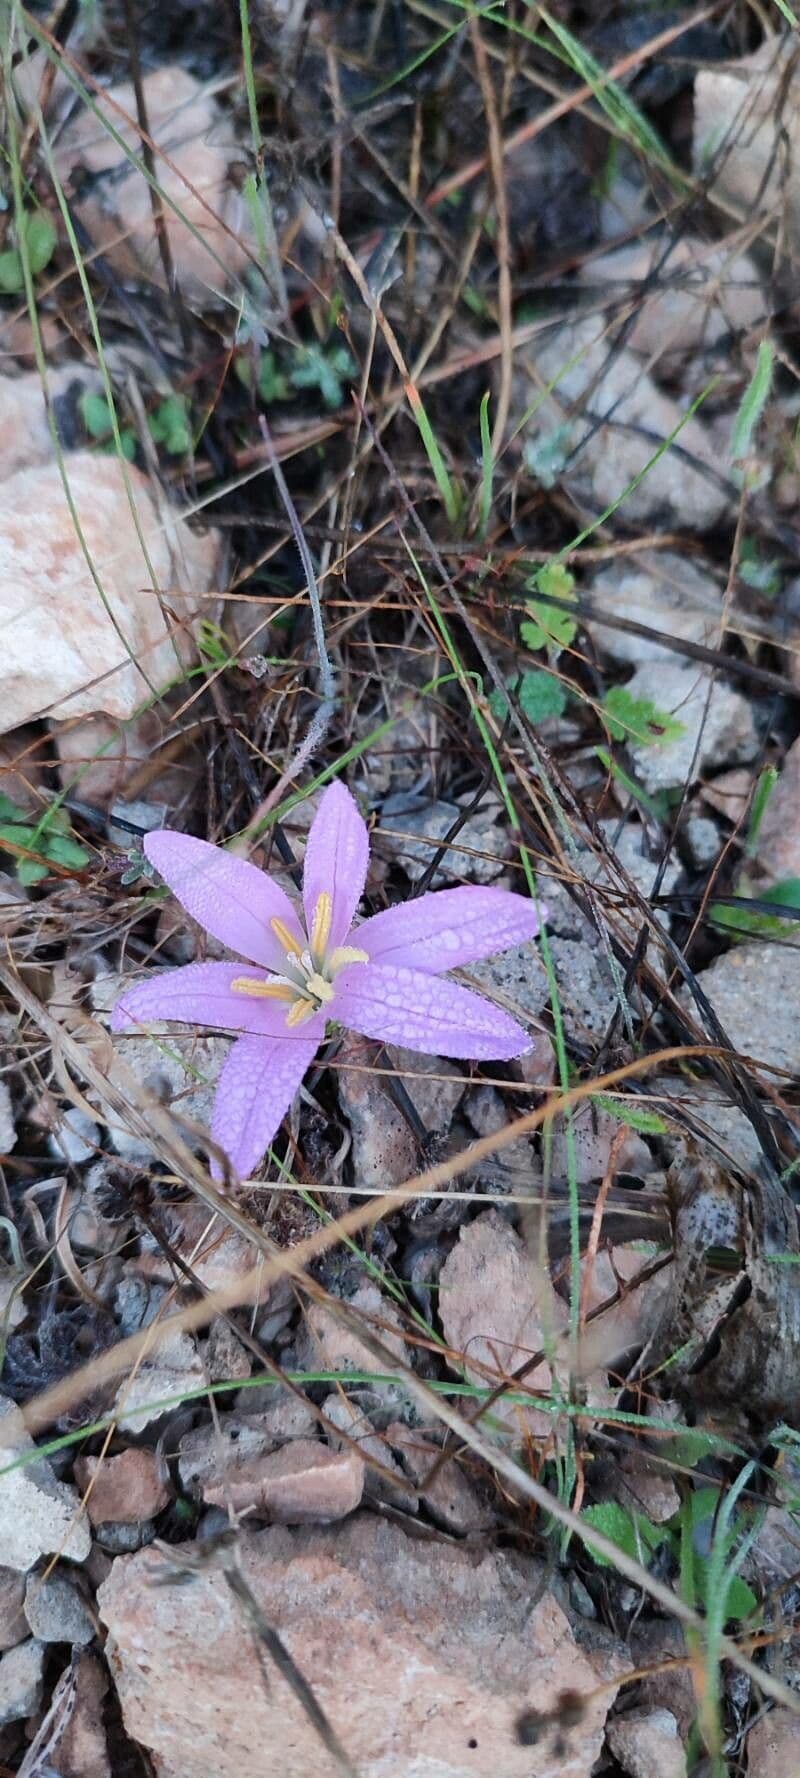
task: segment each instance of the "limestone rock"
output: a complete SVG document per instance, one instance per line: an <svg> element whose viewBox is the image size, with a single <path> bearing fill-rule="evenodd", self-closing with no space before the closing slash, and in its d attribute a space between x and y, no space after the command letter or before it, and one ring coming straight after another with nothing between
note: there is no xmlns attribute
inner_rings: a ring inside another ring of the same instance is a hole
<svg viewBox="0 0 800 1778"><path fill-rule="evenodd" d="M402 793L387 799L382 807L377 849L386 856L397 859L411 882L417 883L423 876L444 839L462 812L458 803L412 798ZM487 795L477 811L468 817L450 846L430 885L433 890L463 881L485 884L493 882L502 874L510 848L503 807L498 796Z"/></svg>
<svg viewBox="0 0 800 1778"><path fill-rule="evenodd" d="M242 154L223 110L188 71L176 63L145 73L143 87L150 132L156 146L156 172L162 193L170 250L181 291L190 302L206 302L247 264L248 221L245 201L229 174L230 163ZM85 108L67 122L57 148L58 165L63 177L79 166L93 176L79 212L94 241L121 277L166 285L153 218L150 188L144 174L133 166L109 126L137 156L141 154L133 84L124 82L94 96L92 109Z"/></svg>
<svg viewBox="0 0 800 1778"><path fill-rule="evenodd" d="M136 1372L122 1383L114 1402L113 1413L120 1431L138 1434L168 1411L159 1403L201 1388L205 1376L203 1364L195 1345L187 1334L176 1333L163 1343L152 1360L146 1360Z"/></svg>
<svg viewBox="0 0 800 1778"><path fill-rule="evenodd" d="M800 194L798 106L800 84L789 41L770 35L752 55L730 64L708 66L697 73L694 96L694 163L696 174L708 185L709 195L723 203L730 227L731 208L735 216L747 221L756 207L761 220L774 215L778 236L785 230L789 249L796 252L800 241Z"/></svg>
<svg viewBox="0 0 800 1778"><path fill-rule="evenodd" d="M587 589L593 602L611 615L624 618L681 639L713 646L719 629L722 607L721 593L715 581L688 557L682 558L670 552L643 552L641 557L598 572ZM652 660L675 661L681 658L666 645L590 619L588 623L602 653L616 662L637 666Z"/></svg>
<svg viewBox="0 0 800 1778"><path fill-rule="evenodd" d="M323 1303L309 1303L306 1313L304 1332L299 1345L300 1367L345 1372L351 1371L384 1374L387 1367L353 1331L335 1316L335 1312ZM366 1324L384 1346L400 1360L405 1360L406 1351L397 1310L391 1301L383 1296L374 1282L363 1282L347 1304L349 1311L365 1318Z"/></svg>
<svg viewBox="0 0 800 1778"><path fill-rule="evenodd" d="M771 883L792 877L800 877L800 741L795 741L787 752L782 771L769 799L759 830L757 860L759 869Z"/></svg>
<svg viewBox="0 0 800 1778"><path fill-rule="evenodd" d="M3 624L2 699L0 727L4 733L38 716L74 718L100 709L120 718L129 717L150 695L150 686L162 687L179 672L181 646L185 654L189 618L214 579L216 543L192 533L176 512L164 524L145 476L132 465L125 469L149 560L148 567L137 533L120 463L113 457L80 452L68 457L69 485L85 544L104 594L108 610L88 567L55 463L26 470L8 478L0 492L0 612ZM150 570L178 617L167 622Z"/></svg>
<svg viewBox="0 0 800 1778"><path fill-rule="evenodd" d="M26 1589L25 1612L32 1634L44 1644L64 1642L83 1647L92 1641L95 1631L91 1615L80 1593L67 1575L57 1570L46 1577L35 1574L29 1575Z"/></svg>
<svg viewBox="0 0 800 1778"><path fill-rule="evenodd" d="M0 1154L8 1155L16 1145L17 1137L10 1089L6 1081L0 1079Z"/></svg>
<svg viewBox="0 0 800 1778"><path fill-rule="evenodd" d="M23 1575L10 1568L2 1567L0 1571L0 1652L4 1652L14 1647L27 1638L29 1631L24 1613L25 1583Z"/></svg>
<svg viewBox="0 0 800 1778"><path fill-rule="evenodd" d="M542 1568L522 1554L471 1552L461 1545L413 1541L396 1525L357 1515L332 1531L271 1529L241 1541L243 1572L269 1621L277 1626L362 1778L409 1778L427 1771L444 1778L543 1778L555 1769L550 1735L533 1748L520 1746L514 1726L523 1708L548 1712L563 1689L591 1695L558 1768L574 1778L589 1778L602 1743L603 1725L623 1661L606 1641L589 1654L575 1642L568 1620L551 1594L540 1595ZM127 1731L155 1753L161 1778L263 1778L264 1747L279 1749L281 1778L335 1778L335 1768L294 1697L276 1673L265 1689L254 1657L250 1630L221 1576L208 1571L193 1583L191 1614L182 1588L150 1584L163 1570L163 1559L148 1552L117 1563L98 1596ZM611 1691L593 1695L605 1679Z"/></svg>
<svg viewBox="0 0 800 1778"><path fill-rule="evenodd" d="M759 745L751 708L746 698L718 679L711 682L706 671L693 665L651 662L639 668L624 688L632 699L647 701L683 725L683 733L660 742L630 743L637 776L649 793L681 786L719 764L745 762L755 757Z"/></svg>
<svg viewBox="0 0 800 1778"><path fill-rule="evenodd" d="M737 945L700 973L699 980L735 1050L771 1066L788 1070L793 1075L800 1074L800 1023L796 1014L800 999L800 948L792 944L753 941ZM682 989L679 996L686 1010L696 1011L686 989Z"/></svg>
<svg viewBox="0 0 800 1778"><path fill-rule="evenodd" d="M755 262L738 247L731 250L685 235L672 242L659 232L598 257L588 258L581 271L582 282L600 290L621 320L634 310L635 319L625 345L655 361L656 375L663 359L669 369L679 360L714 347L729 336L749 331L765 313L765 299Z"/></svg>
<svg viewBox="0 0 800 1778"><path fill-rule="evenodd" d="M108 1680L104 1666L92 1656L83 1656L78 1665L76 1679L76 1704L71 1718L62 1735L58 1752L60 1778L112 1778L104 1721L103 1700L108 1689Z"/></svg>
<svg viewBox="0 0 800 1778"><path fill-rule="evenodd" d="M527 427L526 463L540 479L559 479L561 461L567 485L586 492L601 511L625 495L623 510L628 521L646 523L662 517L667 523L704 531L717 523L728 503L727 491L720 486L718 454L703 420L694 414L681 427L681 410L676 402L658 388L638 355L625 346L617 350L606 336L606 317L597 314L558 327L535 352L539 381L527 380L515 403L522 413L538 398L539 404ZM680 427L677 441L642 475L661 444ZM553 384L553 393L541 400L542 387ZM555 449L557 463L544 470ZM625 492L640 475L638 485Z"/></svg>
<svg viewBox="0 0 800 1778"><path fill-rule="evenodd" d="M83 1561L89 1554L91 1539L88 1525L80 1513L79 1498L74 1488L56 1478L47 1459L38 1458L12 1469L6 1468L10 1461L33 1450L34 1442L26 1430L19 1410L6 1398L0 1398L0 1466L6 1470L0 1481L0 1564L21 1572L28 1570L44 1555L56 1553L75 1561Z"/></svg>
<svg viewBox="0 0 800 1778"><path fill-rule="evenodd" d="M114 1044L106 1071L110 1083L115 1084L121 1066L132 1071L145 1089L162 1105L173 1107L180 1120L180 1134L196 1151L202 1148L210 1126L216 1084L230 1048L230 1039L216 1034L202 1034L190 1028L155 1022L147 1028L157 1035L123 1034ZM109 1135L113 1148L128 1161L145 1162L157 1158L158 1150L144 1135L122 1123L109 1121ZM130 980L111 973L92 983L91 1005L105 1020Z"/></svg>
<svg viewBox="0 0 800 1778"><path fill-rule="evenodd" d="M37 370L18 376L0 376L0 482L19 471L50 462L56 455L48 421L41 378ZM52 402L57 431L64 446L68 448L76 431L74 420L68 414L82 388L100 385L99 373L88 373L85 365L75 363L48 370L48 391Z"/></svg>
<svg viewBox="0 0 800 1778"><path fill-rule="evenodd" d="M42 1696L45 1647L41 1642L29 1640L8 1651L0 1660L0 1726L29 1717L38 1709Z"/></svg>

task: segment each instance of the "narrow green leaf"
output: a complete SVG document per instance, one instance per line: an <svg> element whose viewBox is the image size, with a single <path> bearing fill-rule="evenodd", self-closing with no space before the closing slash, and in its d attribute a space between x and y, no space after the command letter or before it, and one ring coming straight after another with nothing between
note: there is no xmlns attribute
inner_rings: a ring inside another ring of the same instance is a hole
<svg viewBox="0 0 800 1778"><path fill-rule="evenodd" d="M766 766L760 775L753 795L746 841L746 851L751 857L755 854L759 833L768 804L779 778L779 774L775 766Z"/></svg>
<svg viewBox="0 0 800 1778"><path fill-rule="evenodd" d="M642 1134L662 1135L668 1133L668 1125L662 1117L639 1106L628 1099L620 1100L605 1094L592 1095L592 1103L622 1123Z"/></svg>
<svg viewBox="0 0 800 1778"><path fill-rule="evenodd" d="M759 345L755 370L743 397L734 424L730 453L731 459L735 463L747 458L751 453L753 437L762 415L771 390L774 366L774 352L771 342L765 339Z"/></svg>
<svg viewBox="0 0 800 1778"><path fill-rule="evenodd" d="M493 462L489 416L490 391L487 390L481 400L479 415L482 463L481 494L478 531L481 538L486 538L491 514L493 486Z"/></svg>

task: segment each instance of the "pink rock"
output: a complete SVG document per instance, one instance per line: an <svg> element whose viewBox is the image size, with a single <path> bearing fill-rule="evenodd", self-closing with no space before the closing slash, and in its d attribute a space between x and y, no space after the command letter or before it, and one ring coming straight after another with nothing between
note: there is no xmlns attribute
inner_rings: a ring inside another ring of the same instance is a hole
<svg viewBox="0 0 800 1778"><path fill-rule="evenodd" d="M492 1209L461 1229L458 1241L441 1270L439 1300L442 1323L448 1344L464 1361L468 1376L479 1385L491 1387L509 1377L546 1343L534 1265L524 1243L498 1212ZM492 1413L517 1429L543 1439L553 1431L556 1418L539 1409L498 1404ZM521 1388L547 1395L551 1389L552 1376L550 1364L544 1360L528 1373ZM566 1307L554 1299L551 1306L559 1328L566 1323Z"/></svg>
<svg viewBox="0 0 800 1778"><path fill-rule="evenodd" d="M205 1483L202 1491L207 1504L233 1508L237 1513L252 1508L267 1514L274 1523L286 1525L325 1524L347 1517L360 1503L364 1485L364 1463L351 1448L336 1453L316 1440L298 1439L267 1455L233 1463L216 1478Z"/></svg>
<svg viewBox="0 0 800 1778"><path fill-rule="evenodd" d="M362 1778L407 1778L433 1772L442 1778L543 1778L557 1770L571 1778L588 1778L600 1751L605 1719L624 1660L610 1642L587 1652L576 1643L566 1616L551 1594L540 1595L543 1568L522 1554L472 1552L462 1545L414 1541L395 1525L360 1515L331 1531L274 1529L241 1539L242 1571L269 1622L277 1627ZM336 1769L286 1684L274 1671L266 1689L254 1655L251 1630L220 1573L206 1570L188 1589L151 1583L165 1571L162 1557L150 1550L117 1561L99 1596L99 1609L109 1631L108 1652L129 1733L153 1752L162 1778L263 1778L265 1761L282 1778L335 1778ZM568 1753L557 1756L547 1731L535 1747L519 1745L515 1724L522 1709L551 1713L561 1691L587 1694L586 1713L568 1736ZM605 1680L612 1683L600 1698L593 1694Z"/></svg>
<svg viewBox="0 0 800 1778"><path fill-rule="evenodd" d="M165 709L160 705L123 721L99 714L53 725L53 745L59 764L61 787L73 790L83 800L105 808L118 798L125 798L138 778L149 796L173 809L179 807L189 794L199 768L199 752L189 744L171 761L168 745L173 738Z"/></svg>
<svg viewBox="0 0 800 1778"><path fill-rule="evenodd" d="M800 1768L800 1718L787 1707L778 1706L771 1709L752 1728L747 1738L747 1778L788 1778Z"/></svg>
<svg viewBox="0 0 800 1778"><path fill-rule="evenodd" d="M112 1778L103 1714L103 1701L108 1688L108 1678L102 1663L93 1655L84 1654L78 1664L75 1677L76 1691L74 1708L59 1740L54 1768L61 1778Z"/></svg>
<svg viewBox="0 0 800 1778"><path fill-rule="evenodd" d="M125 719L150 697L148 682L161 688L179 671L181 650L186 654L190 620L196 604L213 582L217 550L214 538L195 535L176 512L165 525L145 476L131 465L125 468L148 556L148 565L136 529L120 462L115 457L78 452L68 458L69 486L86 546L110 608L109 613L90 573L55 463L20 471L7 479L0 493L0 583L2 587L4 694L0 726L3 733L39 716L76 717L100 710ZM166 618L150 570L177 617Z"/></svg>
<svg viewBox="0 0 800 1778"><path fill-rule="evenodd" d="M675 1716L668 1709L659 1708L652 1710L637 1710L608 1722L606 1735L608 1746L628 1778L667 1778L686 1778L687 1768L686 1756Z"/></svg>
<svg viewBox="0 0 800 1778"><path fill-rule="evenodd" d="M205 303L246 265L249 227L245 200L229 173L230 163L242 154L220 105L187 70L174 63L145 74L143 83L150 133L164 155L156 154L156 167L173 261L183 296ZM133 85L127 81L93 97L93 104L67 121L56 150L62 177L79 165L95 176L79 208L86 227L120 275L164 285L165 279L153 218L150 189L146 178L130 161L108 126L138 155L141 150Z"/></svg>
<svg viewBox="0 0 800 1778"><path fill-rule="evenodd" d="M301 1367L306 1368L381 1374L386 1368L354 1331L338 1319L334 1309L317 1302L309 1304L306 1314L305 1334L301 1346ZM365 1323L386 1348L400 1359L405 1359L405 1345L401 1335L399 1315L393 1304L382 1295L376 1284L365 1281L346 1305L350 1313L364 1317Z"/></svg>
<svg viewBox="0 0 800 1778"><path fill-rule="evenodd" d="M114 1456L102 1458L87 1456L77 1458L75 1464L76 1480L83 1493L91 1487L87 1502L88 1517L94 1526L110 1522L133 1524L153 1518L167 1505L171 1497L163 1465L154 1451L144 1447L131 1447Z"/></svg>

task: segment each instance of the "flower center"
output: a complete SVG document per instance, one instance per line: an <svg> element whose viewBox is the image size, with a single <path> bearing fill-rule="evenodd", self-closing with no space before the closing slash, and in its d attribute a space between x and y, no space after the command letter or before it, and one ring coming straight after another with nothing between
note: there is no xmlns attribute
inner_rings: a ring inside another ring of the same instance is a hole
<svg viewBox="0 0 800 1778"><path fill-rule="evenodd" d="M368 963L368 954L354 946L329 947L333 920L333 897L328 891L321 891L315 906L306 947L296 938L280 918L272 918L270 925L285 954L285 973L265 980L242 976L231 983L232 991L251 997L274 999L288 1004L286 1023L290 1029L302 1024L334 1000L335 994L333 983L339 972L350 963Z"/></svg>

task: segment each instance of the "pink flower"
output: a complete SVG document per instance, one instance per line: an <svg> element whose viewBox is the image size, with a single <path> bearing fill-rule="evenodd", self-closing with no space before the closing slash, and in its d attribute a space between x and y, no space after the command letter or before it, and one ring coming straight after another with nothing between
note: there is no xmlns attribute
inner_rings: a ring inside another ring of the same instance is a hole
<svg viewBox="0 0 800 1778"><path fill-rule="evenodd" d="M446 969L471 963L534 937L539 929L536 911L529 898L500 889L463 886L428 894L353 925L365 882L369 849L367 828L350 793L337 781L323 794L307 839L301 912L283 890L256 866L196 838L165 829L146 835L143 850L186 910L206 931L248 962L194 963L144 980L124 994L114 1008L113 1029L168 1020L239 1032L219 1079L211 1132L240 1178L249 1175L261 1160L317 1051L329 1019L369 1037L436 1055L477 1060L506 1060L531 1048L529 1036L514 1020L479 995L445 978Z"/></svg>

